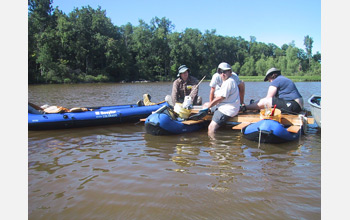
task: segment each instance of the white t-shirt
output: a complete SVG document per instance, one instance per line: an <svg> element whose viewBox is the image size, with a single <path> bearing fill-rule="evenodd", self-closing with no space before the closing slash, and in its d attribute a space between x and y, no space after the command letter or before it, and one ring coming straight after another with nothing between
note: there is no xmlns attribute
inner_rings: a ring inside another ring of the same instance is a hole
<svg viewBox="0 0 350 220"><path fill-rule="evenodd" d="M219 111L228 116L233 117L238 114L240 106L240 100L238 87L233 78L231 77L224 81L221 86L220 89L215 92L216 96L217 97L222 96L220 97L225 97L225 99L217 105Z"/></svg>
<svg viewBox="0 0 350 220"><path fill-rule="evenodd" d="M212 77L211 81L209 85L211 87L215 87L215 91L217 91L221 86L223 82L221 78L219 73L215 73ZM238 75L236 73L232 72L231 79L232 77L235 81L238 86L241 82L239 79Z"/></svg>

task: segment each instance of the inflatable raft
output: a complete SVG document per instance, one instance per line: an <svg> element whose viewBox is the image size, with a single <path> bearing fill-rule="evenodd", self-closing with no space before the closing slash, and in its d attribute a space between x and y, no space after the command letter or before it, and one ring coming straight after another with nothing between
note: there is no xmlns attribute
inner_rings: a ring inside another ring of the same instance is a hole
<svg viewBox="0 0 350 220"><path fill-rule="evenodd" d="M262 143L282 143L297 140L303 132L303 129L299 129L299 131L297 132L292 132L287 130L289 129L277 121L268 119L264 119L255 123L253 123L249 125L242 129L242 134L243 132L244 137L250 140L255 141Z"/></svg>
<svg viewBox="0 0 350 220"><path fill-rule="evenodd" d="M84 110L78 111L55 113L42 113L42 111L31 111L34 113L28 113L28 130L34 130L59 129L68 128L81 127L103 125L113 124L125 122L136 122L143 118L147 117L154 111L165 105L165 106L169 105L165 102L163 103L145 106L140 106L135 104L125 105L80 108Z"/></svg>
<svg viewBox="0 0 350 220"><path fill-rule="evenodd" d="M188 120L178 120L175 115L176 115L171 108L167 106L163 106L155 112L147 117L145 121L145 128L147 133L154 135L162 135L179 134L193 132L200 130L208 125L209 121L201 120L196 121Z"/></svg>

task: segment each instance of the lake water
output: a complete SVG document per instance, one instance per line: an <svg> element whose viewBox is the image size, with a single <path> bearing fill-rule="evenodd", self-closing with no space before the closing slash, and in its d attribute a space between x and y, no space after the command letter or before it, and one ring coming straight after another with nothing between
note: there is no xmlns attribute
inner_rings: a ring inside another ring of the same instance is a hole
<svg viewBox="0 0 350 220"><path fill-rule="evenodd" d="M28 219L321 219L321 131L316 124L308 126L307 133L300 140L283 144L259 144L245 139L239 131L223 128L216 133L215 140L208 138L206 129L198 132L180 135L164 136L154 136L146 134L143 123L128 123L116 125L45 131L28 131ZM38 105L48 104L67 107L102 106L137 103L144 93L150 94L153 102L163 101L165 96L171 92L172 83L154 83L55 85L28 85L28 101ZM264 82L246 82L246 104L251 99L257 99L265 96L269 84ZM296 84L305 101L314 93L321 93L321 82L298 82ZM209 101L209 82L203 82L198 90L204 101Z"/></svg>

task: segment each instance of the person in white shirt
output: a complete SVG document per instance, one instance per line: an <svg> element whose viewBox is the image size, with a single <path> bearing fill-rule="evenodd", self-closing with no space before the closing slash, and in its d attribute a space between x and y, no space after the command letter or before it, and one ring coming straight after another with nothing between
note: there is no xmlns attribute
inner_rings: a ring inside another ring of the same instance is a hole
<svg viewBox="0 0 350 220"><path fill-rule="evenodd" d="M215 97L215 91L217 91L221 86L223 82L218 71L220 67L224 67L230 64L223 62L221 63L220 63L216 73L213 75L211 81L209 85L211 88L209 97L209 101L212 101ZM245 85L244 81L241 81L238 76L235 72L234 73L233 71L231 76L235 81L238 86L239 91L240 101L241 106L244 106L245 86Z"/></svg>
<svg viewBox="0 0 350 220"><path fill-rule="evenodd" d="M240 99L238 87L236 81L232 77L232 70L230 65L226 63L226 64L218 66L218 72L223 82L221 86L215 93L215 97L212 101L208 102L203 105L204 109L200 111L208 112L209 108L215 106L217 107L213 115L212 120L208 127L208 135L211 136L215 133L218 128L224 124L231 117L233 117L238 114L240 107Z"/></svg>

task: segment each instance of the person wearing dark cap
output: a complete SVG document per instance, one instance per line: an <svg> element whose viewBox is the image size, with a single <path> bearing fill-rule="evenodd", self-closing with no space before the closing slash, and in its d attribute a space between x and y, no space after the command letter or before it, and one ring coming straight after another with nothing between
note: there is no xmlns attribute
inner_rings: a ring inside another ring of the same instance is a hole
<svg viewBox="0 0 350 220"><path fill-rule="evenodd" d="M303 108L303 98L299 92L294 82L288 78L282 75L280 70L274 67L268 70L264 79L264 81L269 81L270 83L266 97L261 99L256 102L246 105L246 109L250 110L254 110L266 108L270 108L276 104L276 108L280 109L282 113L299 113Z"/></svg>
<svg viewBox="0 0 350 220"><path fill-rule="evenodd" d="M178 69L177 79L173 82L172 92L171 96L167 95L165 99L169 104L173 106L177 103L183 103L184 101L185 96L190 96L192 101L193 101L193 105L201 105L202 103L202 99L198 94L198 87L195 86L199 83L198 79L194 77L189 75L190 69L185 65L181 65Z"/></svg>

